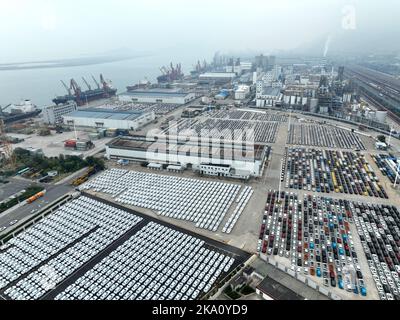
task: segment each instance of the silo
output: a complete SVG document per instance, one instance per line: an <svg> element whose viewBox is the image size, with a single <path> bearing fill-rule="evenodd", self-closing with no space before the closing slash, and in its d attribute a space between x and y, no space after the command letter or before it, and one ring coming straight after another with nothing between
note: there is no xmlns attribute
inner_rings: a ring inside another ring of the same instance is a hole
<svg viewBox="0 0 400 320"><path fill-rule="evenodd" d="M314 113L316 113L317 112L318 100L317 98L311 98L310 101L310 111Z"/></svg>

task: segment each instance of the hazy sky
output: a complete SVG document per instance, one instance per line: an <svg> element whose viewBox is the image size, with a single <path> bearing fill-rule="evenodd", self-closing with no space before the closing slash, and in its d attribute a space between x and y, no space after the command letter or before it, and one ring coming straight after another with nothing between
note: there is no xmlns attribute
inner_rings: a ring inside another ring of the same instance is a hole
<svg viewBox="0 0 400 320"><path fill-rule="evenodd" d="M394 0L244 0L147 0L143 1L127 0L0 0L0 63L21 60L58 58L100 53L119 48L130 48L137 51L182 50L208 55L217 50L227 51L238 50L255 50L267 52L278 49L284 50L296 48L306 43L340 32L353 32L342 28L343 16L349 13L348 8L354 8L356 23L356 30L367 39L369 34L383 32L389 29L400 30L400 1Z"/></svg>

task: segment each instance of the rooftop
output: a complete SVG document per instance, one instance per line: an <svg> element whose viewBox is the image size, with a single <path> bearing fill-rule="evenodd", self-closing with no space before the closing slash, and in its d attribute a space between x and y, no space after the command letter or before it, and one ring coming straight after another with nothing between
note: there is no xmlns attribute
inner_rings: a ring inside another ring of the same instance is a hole
<svg viewBox="0 0 400 320"><path fill-rule="evenodd" d="M131 120L135 119L144 113L141 111L123 111L102 109L90 108L91 109L79 110L75 111L67 115L68 117L87 118L105 119L124 120Z"/></svg>
<svg viewBox="0 0 400 320"><path fill-rule="evenodd" d="M211 142L212 149L210 150L210 145L208 140L198 142L190 139L187 141L174 139L170 136L169 145L162 136L155 139L142 136L131 136L129 137L118 137L108 143L107 146L111 148L144 151L153 151L158 150L157 152L161 154L167 153L167 149L171 153L186 155L189 152L196 155L198 154L209 157L210 151L215 159L217 159L227 152L226 158L232 157L246 161L260 160L265 150L265 146L254 144L249 144L244 153L242 144L228 143L221 148L220 140Z"/></svg>
<svg viewBox="0 0 400 320"><path fill-rule="evenodd" d="M138 89L122 93L119 95L124 95L141 97L145 96L158 97L169 97L173 96L180 97L184 97L188 95L190 93L184 92L180 89L175 89L155 88L151 88L149 89Z"/></svg>
<svg viewBox="0 0 400 320"><path fill-rule="evenodd" d="M304 297L296 293L290 289L286 287L280 283L271 278L267 276L257 287L258 289L269 296L275 300L304 300Z"/></svg>
<svg viewBox="0 0 400 320"><path fill-rule="evenodd" d="M262 95L277 96L279 96L280 92L280 88L266 87L263 90Z"/></svg>
<svg viewBox="0 0 400 320"><path fill-rule="evenodd" d="M227 72L207 72L205 73L200 75L200 78L233 78L237 75L235 73Z"/></svg>

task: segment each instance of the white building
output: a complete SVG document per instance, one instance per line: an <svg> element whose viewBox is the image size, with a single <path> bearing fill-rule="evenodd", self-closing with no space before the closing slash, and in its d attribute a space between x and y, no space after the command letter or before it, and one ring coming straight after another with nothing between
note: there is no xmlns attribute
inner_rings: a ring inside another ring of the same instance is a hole
<svg viewBox="0 0 400 320"><path fill-rule="evenodd" d="M36 106L29 100L25 100L18 104L10 104L3 108L2 111L8 113L26 113L33 112L37 110Z"/></svg>
<svg viewBox="0 0 400 320"><path fill-rule="evenodd" d="M239 85L237 89L235 91L235 99L238 100L242 100L246 99L250 92L250 87L246 85Z"/></svg>
<svg viewBox="0 0 400 320"><path fill-rule="evenodd" d="M58 123L62 123L63 122L63 118L62 117L68 114L77 110L77 105L74 101L70 101L69 103L49 106L44 108L42 112L42 115L44 123L53 125Z"/></svg>
<svg viewBox="0 0 400 320"><path fill-rule="evenodd" d="M96 128L115 129L137 130L147 124L155 120L155 113L152 111L148 112L136 111L120 111L104 109L97 109L93 108L89 109L75 111L67 115L63 116L64 122L68 126Z"/></svg>
<svg viewBox="0 0 400 320"><path fill-rule="evenodd" d="M241 70L244 71L248 71L252 70L253 65L252 62L243 61L243 63L241 60L240 64Z"/></svg>
<svg viewBox="0 0 400 320"><path fill-rule="evenodd" d="M196 97L194 92L184 92L179 89L169 89L155 88L153 89L139 89L126 92L119 95L119 100L125 102L151 103L181 104L185 104L193 101Z"/></svg>
<svg viewBox="0 0 400 320"><path fill-rule="evenodd" d="M201 141L201 139L190 139L183 141L169 137L167 142L166 138L161 137L153 138L143 136L121 137L116 138L106 145L106 158L115 160L124 159L132 162L177 165L183 168L191 169L203 174L229 177L246 178L253 176L261 176L266 155L266 146L251 144L244 146L240 143L229 142L225 141L223 148L220 141Z"/></svg>
<svg viewBox="0 0 400 320"><path fill-rule="evenodd" d="M267 107L274 107L277 103L282 101L283 96L279 88L265 87L261 93L259 91L256 95L256 107L260 108Z"/></svg>
<svg viewBox="0 0 400 320"><path fill-rule="evenodd" d="M237 75L233 72L208 72L204 73L199 76L199 81L201 82L208 83L212 82L219 83L225 83L233 80L236 76Z"/></svg>

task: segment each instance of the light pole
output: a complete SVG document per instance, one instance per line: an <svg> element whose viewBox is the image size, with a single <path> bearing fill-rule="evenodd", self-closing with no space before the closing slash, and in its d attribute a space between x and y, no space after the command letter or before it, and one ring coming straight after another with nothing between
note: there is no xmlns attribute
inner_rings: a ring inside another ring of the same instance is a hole
<svg viewBox="0 0 400 320"><path fill-rule="evenodd" d="M390 131L388 142L388 146L390 146L391 139L393 128L393 126L391 126Z"/></svg>

